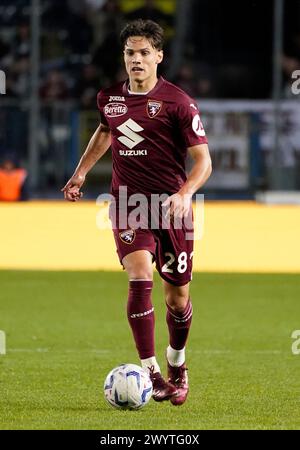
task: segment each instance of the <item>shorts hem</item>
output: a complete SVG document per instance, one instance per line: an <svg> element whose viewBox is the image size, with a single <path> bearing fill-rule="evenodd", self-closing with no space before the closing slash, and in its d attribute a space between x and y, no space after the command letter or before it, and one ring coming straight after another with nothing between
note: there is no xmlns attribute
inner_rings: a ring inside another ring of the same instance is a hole
<svg viewBox="0 0 300 450"><path fill-rule="evenodd" d="M122 261L119 256L118 254L118 256L120 264L124 269L124 266L122 262L124 258L128 255L137 251L139 251L144 250L149 252L152 256L152 262L154 262L156 258L155 257L155 253L151 250L148 248L140 248L136 249L133 249L129 251L124 255L122 257Z"/></svg>
<svg viewBox="0 0 300 450"><path fill-rule="evenodd" d="M175 286L179 286L177 287L183 286L189 283L192 279L191 277L188 279L184 281L175 281L170 279L166 276L162 274L162 273L158 271L159 274L162 279Z"/></svg>

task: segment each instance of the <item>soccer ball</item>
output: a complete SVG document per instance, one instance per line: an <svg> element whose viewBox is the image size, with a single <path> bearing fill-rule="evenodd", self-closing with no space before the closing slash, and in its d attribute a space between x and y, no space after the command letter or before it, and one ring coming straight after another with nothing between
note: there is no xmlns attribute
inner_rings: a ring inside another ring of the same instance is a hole
<svg viewBox="0 0 300 450"><path fill-rule="evenodd" d="M118 409L140 409L148 403L152 395L152 383L148 374L146 371L137 365L133 364L123 364L111 370L107 376L104 383L104 395L107 402L112 406Z"/></svg>

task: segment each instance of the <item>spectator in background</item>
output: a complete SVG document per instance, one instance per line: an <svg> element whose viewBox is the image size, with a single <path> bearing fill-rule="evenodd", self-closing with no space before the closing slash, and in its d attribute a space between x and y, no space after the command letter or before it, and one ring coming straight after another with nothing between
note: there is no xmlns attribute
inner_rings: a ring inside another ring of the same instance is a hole
<svg viewBox="0 0 300 450"><path fill-rule="evenodd" d="M95 99L97 94L99 90L99 86L102 85L102 78L100 79L99 73L95 65L91 64L86 64L88 65L83 66L82 71L80 78L77 83L74 90L74 94L75 98L79 99L80 105L83 109L91 109L95 107Z"/></svg>
<svg viewBox="0 0 300 450"><path fill-rule="evenodd" d="M48 72L47 77L45 83L41 86L40 93L40 97L45 100L63 100L69 97L69 91L65 77L63 73L57 70L52 70Z"/></svg>
<svg viewBox="0 0 300 450"><path fill-rule="evenodd" d="M25 200L28 198L27 189L25 181L27 177L27 171L23 168L18 168L13 158L11 157L5 157L0 167L0 201L16 201Z"/></svg>
<svg viewBox="0 0 300 450"><path fill-rule="evenodd" d="M211 65L205 62L199 62L194 65L195 83L194 82L195 90L195 97L204 98L211 98L216 97L215 76L214 71L211 66Z"/></svg>
<svg viewBox="0 0 300 450"><path fill-rule="evenodd" d="M196 83L195 74L193 68L191 64L187 62L186 62L181 65L177 75L174 81L174 83L180 87L181 89L185 91L193 98L197 96L196 87Z"/></svg>
<svg viewBox="0 0 300 450"><path fill-rule="evenodd" d="M88 20L92 28L93 32L93 40L92 49L94 50L103 44L106 38L107 34L114 30L117 31L121 28L123 21L122 13L121 13L118 0L104 0L99 3L95 3L93 7L89 1L88 3L89 7L87 10L87 14Z"/></svg>
<svg viewBox="0 0 300 450"><path fill-rule="evenodd" d="M19 24L16 31L16 34L13 45L15 57L17 58L20 57L29 57L30 53L30 31L29 24L27 20L22 20Z"/></svg>
<svg viewBox="0 0 300 450"><path fill-rule="evenodd" d="M89 53L89 49L92 42L92 35L91 28L86 17L87 10L84 2L71 1L52 0L48 2L45 2L42 20L44 32L44 38L47 43L47 35L50 31L51 34L56 31L58 35L58 40L62 41L64 46L64 50L72 55L85 55ZM47 46L45 42L45 50L47 50ZM62 53L61 48L58 53ZM56 44L60 47L59 43Z"/></svg>
<svg viewBox="0 0 300 450"><path fill-rule="evenodd" d="M122 16L119 7L119 2L116 0L109 0L104 3L98 14L94 14L94 16L89 18L93 28L94 44L92 51L92 63L98 67L98 69L104 72L105 76L108 80L108 84L114 83L116 80L116 75L121 65L121 50L118 36L122 23Z"/></svg>
<svg viewBox="0 0 300 450"><path fill-rule="evenodd" d="M144 0L142 7L134 9L130 12L126 14L126 20L136 20L140 18L155 20L159 21L164 23L164 25L168 26L172 25L173 21L172 16L165 14L162 10L158 8L154 0Z"/></svg>
<svg viewBox="0 0 300 450"><path fill-rule="evenodd" d="M12 58L10 44L4 40L2 36L0 36L0 61L1 69L5 68L11 64Z"/></svg>
<svg viewBox="0 0 300 450"><path fill-rule="evenodd" d="M160 4L154 0L144 0L142 7L135 9L125 14L126 21L130 21L135 20L140 18L145 19L149 19L154 21L158 23L163 27L165 34L165 53L168 53L171 39L173 38L175 33L174 24L174 17L176 9L176 1L173 1L173 8L172 13L166 14L168 13L164 12Z"/></svg>
<svg viewBox="0 0 300 450"><path fill-rule="evenodd" d="M15 59L15 60L11 66L8 77L10 81L10 90L12 95L17 97L24 98L28 97L29 92L30 80L30 61L28 56L23 55Z"/></svg>

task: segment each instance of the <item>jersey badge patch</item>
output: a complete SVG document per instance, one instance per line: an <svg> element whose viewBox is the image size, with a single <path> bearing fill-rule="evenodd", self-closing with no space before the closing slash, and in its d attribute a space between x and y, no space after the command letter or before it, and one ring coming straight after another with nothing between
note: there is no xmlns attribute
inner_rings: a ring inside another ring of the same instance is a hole
<svg viewBox="0 0 300 450"><path fill-rule="evenodd" d="M134 242L135 238L136 235L135 230L129 229L124 231L123 231L119 233L119 238L120 236L121 241L127 244L131 244Z"/></svg>
<svg viewBox="0 0 300 450"><path fill-rule="evenodd" d="M150 118L152 118L158 115L161 110L162 106L162 102L160 101L148 100L147 105L147 113Z"/></svg>

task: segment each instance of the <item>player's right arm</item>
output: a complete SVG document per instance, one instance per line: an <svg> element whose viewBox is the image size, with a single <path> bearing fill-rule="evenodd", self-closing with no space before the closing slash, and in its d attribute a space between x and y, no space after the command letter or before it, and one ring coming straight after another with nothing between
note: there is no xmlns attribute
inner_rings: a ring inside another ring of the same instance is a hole
<svg viewBox="0 0 300 450"><path fill-rule="evenodd" d="M81 158L71 178L61 190L64 194L64 198L72 202L79 200L83 194L80 190L85 180L87 174L95 164L107 151L111 144L111 133L109 127L104 124L100 124L91 138L84 153Z"/></svg>

